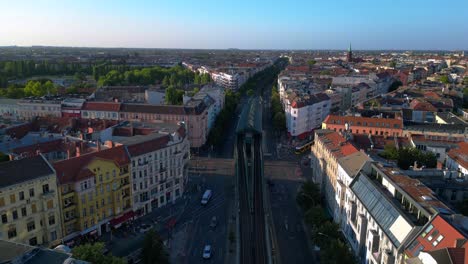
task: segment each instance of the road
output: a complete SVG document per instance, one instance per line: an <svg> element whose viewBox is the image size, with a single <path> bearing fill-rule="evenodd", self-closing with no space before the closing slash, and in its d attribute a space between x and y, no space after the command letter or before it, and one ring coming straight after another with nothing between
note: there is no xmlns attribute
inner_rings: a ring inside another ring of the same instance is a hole
<svg viewBox="0 0 468 264"><path fill-rule="evenodd" d="M228 213L227 200L231 186L232 177L223 175L210 174L202 175L198 180L202 182L202 190L197 198L190 202L182 217L188 220L189 226L189 231L187 245L187 263L223 263L224 259L225 248L227 237L227 217ZM201 197L205 189L209 189L213 191L213 195L208 204L204 206L200 203ZM202 255L203 249L205 245L212 245L212 258L208 260L203 260ZM218 220L218 225L214 228L210 228L210 221L214 215Z"/></svg>
<svg viewBox="0 0 468 264"><path fill-rule="evenodd" d="M305 181L302 171L299 167L297 162L289 161L267 161L265 164L265 174L269 176L273 184L269 185L270 200L278 245L282 263L314 263L314 257L311 251L311 247L307 238L302 221L302 214L296 203L296 194L301 184Z"/></svg>

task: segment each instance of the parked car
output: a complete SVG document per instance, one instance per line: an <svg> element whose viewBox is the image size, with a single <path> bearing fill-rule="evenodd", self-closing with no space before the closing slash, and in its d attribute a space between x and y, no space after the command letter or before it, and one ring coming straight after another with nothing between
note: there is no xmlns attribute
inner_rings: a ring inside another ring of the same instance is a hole
<svg viewBox="0 0 468 264"><path fill-rule="evenodd" d="M146 224L142 224L140 227L140 233L144 233L148 232L151 228L151 225Z"/></svg>
<svg viewBox="0 0 468 264"><path fill-rule="evenodd" d="M211 249L211 245L205 245L203 252L203 258L206 259L210 259L212 254Z"/></svg>
<svg viewBox="0 0 468 264"><path fill-rule="evenodd" d="M217 224L218 221L216 216L213 216L211 219L210 224L210 228L214 228L212 229L216 228Z"/></svg>

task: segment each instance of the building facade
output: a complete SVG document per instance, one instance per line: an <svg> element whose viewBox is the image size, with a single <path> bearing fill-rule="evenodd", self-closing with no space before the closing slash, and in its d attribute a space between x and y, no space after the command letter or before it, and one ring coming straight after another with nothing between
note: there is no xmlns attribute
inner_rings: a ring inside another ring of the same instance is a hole
<svg viewBox="0 0 468 264"><path fill-rule="evenodd" d="M1 217L0 234L0 239L5 240L32 245L33 246L38 245L51 246L59 244L59 240L62 236L61 220L55 171L43 156L39 155L38 156L0 163L0 213Z"/></svg>
<svg viewBox="0 0 468 264"><path fill-rule="evenodd" d="M190 145L187 138L184 125L177 126L172 124L167 124L166 128L170 129L169 134L155 133L147 135L139 135L131 137L120 137L115 139L119 144L123 144L129 154L131 161L131 176L133 199L133 210L139 216L147 214L160 207L173 202L178 198L182 197L188 177L188 162L190 155Z"/></svg>
<svg viewBox="0 0 468 264"><path fill-rule="evenodd" d="M379 118L371 118L363 117L347 116L329 115L324 119L322 126L323 129L327 129L339 132L348 132L354 134L368 134L373 135L396 136L398 137L403 135L403 121L399 119ZM349 131L346 130L349 128Z"/></svg>
<svg viewBox="0 0 468 264"><path fill-rule="evenodd" d="M130 180L130 160L124 146L117 146L112 148L99 151L58 162L54 164L56 171L59 185L60 195L60 205L63 217L62 225L64 232L64 241L70 240L79 235L100 235L104 232L108 232L112 226L117 226L131 217L133 218L131 185Z"/></svg>

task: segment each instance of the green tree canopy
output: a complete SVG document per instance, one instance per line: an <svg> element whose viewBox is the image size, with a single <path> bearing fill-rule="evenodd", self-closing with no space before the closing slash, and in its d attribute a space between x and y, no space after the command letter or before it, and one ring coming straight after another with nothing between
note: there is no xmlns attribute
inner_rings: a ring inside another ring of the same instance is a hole
<svg viewBox="0 0 468 264"><path fill-rule="evenodd" d="M152 229L148 232L147 232L144 238L142 250L142 260L144 264L168 264L169 262L168 254L165 249L163 242L159 235L158 235L154 229Z"/></svg>
<svg viewBox="0 0 468 264"><path fill-rule="evenodd" d="M306 181L308 182L303 183L296 197L296 200L299 206L305 211L319 204L321 199L320 192L318 185L310 181Z"/></svg>
<svg viewBox="0 0 468 264"><path fill-rule="evenodd" d="M114 256L105 255L103 254L105 246L102 242L92 244L90 243L81 245L73 248L72 252L73 258L86 261L93 263L112 264L123 264L127 263L122 259Z"/></svg>
<svg viewBox="0 0 468 264"><path fill-rule="evenodd" d="M450 83L449 78L447 75L444 75L440 77L439 81L445 84L446 84Z"/></svg>

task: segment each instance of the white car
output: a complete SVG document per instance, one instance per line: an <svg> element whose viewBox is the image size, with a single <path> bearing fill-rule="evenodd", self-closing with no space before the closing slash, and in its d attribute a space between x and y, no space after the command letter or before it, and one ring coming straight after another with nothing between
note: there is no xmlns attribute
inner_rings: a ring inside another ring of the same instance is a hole
<svg viewBox="0 0 468 264"><path fill-rule="evenodd" d="M147 232L152 228L151 225L146 224L142 224L140 227L140 233L145 233Z"/></svg>
<svg viewBox="0 0 468 264"><path fill-rule="evenodd" d="M211 245L205 245L203 252L203 258L206 259L210 259L211 257L212 252L211 251Z"/></svg>

